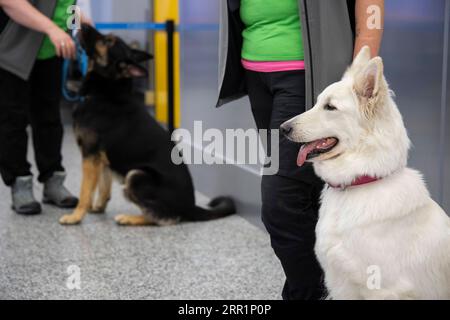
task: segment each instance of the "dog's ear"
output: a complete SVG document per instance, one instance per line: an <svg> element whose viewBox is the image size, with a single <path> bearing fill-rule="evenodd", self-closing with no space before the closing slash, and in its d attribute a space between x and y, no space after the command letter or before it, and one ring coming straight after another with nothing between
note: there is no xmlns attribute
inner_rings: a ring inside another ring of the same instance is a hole
<svg viewBox="0 0 450 320"><path fill-rule="evenodd" d="M351 65L347 70L344 75L344 79L346 77L352 76L356 74L361 70L363 69L366 64L370 61L370 49L367 45L361 48L361 49L354 59Z"/></svg>
<svg viewBox="0 0 450 320"><path fill-rule="evenodd" d="M370 99L376 97L380 90L382 84L383 78L383 63L381 57L376 57L371 59L362 70L355 75L355 90L358 96L365 99Z"/></svg>
<svg viewBox="0 0 450 320"><path fill-rule="evenodd" d="M143 62L149 60L153 58L153 55L150 54L144 51L133 49L132 50L132 60L138 63Z"/></svg>
<svg viewBox="0 0 450 320"><path fill-rule="evenodd" d="M352 64L352 68L353 66L358 67L362 67L367 64L370 60L370 50L369 46L366 45L361 48L361 49L354 59Z"/></svg>
<svg viewBox="0 0 450 320"><path fill-rule="evenodd" d="M377 109L383 103L383 99L386 95L383 92L387 94L387 85L384 79L383 72L383 63L381 57L375 57L367 63L367 64L359 73L355 75L354 84L354 89L358 97L362 111L367 119L371 118L375 114Z"/></svg>

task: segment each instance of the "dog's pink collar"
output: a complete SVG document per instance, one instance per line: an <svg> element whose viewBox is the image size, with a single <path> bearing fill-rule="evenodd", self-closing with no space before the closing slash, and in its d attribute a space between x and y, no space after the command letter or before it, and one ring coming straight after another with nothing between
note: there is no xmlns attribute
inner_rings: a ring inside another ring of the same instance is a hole
<svg viewBox="0 0 450 320"><path fill-rule="evenodd" d="M340 189L344 189L347 187L352 186L356 186L371 183L380 180L380 178L378 178L366 175L361 175L363 176L359 176L355 179L354 179L350 185L335 185L328 183L329 186L333 188Z"/></svg>

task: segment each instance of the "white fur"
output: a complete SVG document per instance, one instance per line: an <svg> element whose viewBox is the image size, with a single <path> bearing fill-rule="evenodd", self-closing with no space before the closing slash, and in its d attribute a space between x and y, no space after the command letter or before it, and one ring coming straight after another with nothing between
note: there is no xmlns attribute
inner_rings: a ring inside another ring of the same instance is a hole
<svg viewBox="0 0 450 320"><path fill-rule="evenodd" d="M318 175L331 185L346 185L346 188L338 189L327 186L323 189L318 223L316 228L317 240L315 250L320 263L324 269L326 284L332 299L450 299L450 219L440 207L431 198L420 173L406 167L408 150L410 145L400 112L392 98L383 74L383 65L380 57L369 60L369 50L365 46L341 80L325 89L318 98L317 104L309 111L285 123L293 128L290 137L293 141L308 142L321 138L334 137L339 139L338 145L331 151L311 160ZM371 278L370 266L376 266L380 272L380 289L374 289L366 285ZM382 178L375 182L357 186L348 186L359 175L368 175ZM326 111L323 106L328 103L338 107L336 111Z"/></svg>

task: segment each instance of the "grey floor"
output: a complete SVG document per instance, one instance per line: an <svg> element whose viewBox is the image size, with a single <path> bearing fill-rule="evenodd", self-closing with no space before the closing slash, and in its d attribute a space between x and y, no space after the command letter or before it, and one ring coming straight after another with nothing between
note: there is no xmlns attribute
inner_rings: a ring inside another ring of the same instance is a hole
<svg viewBox="0 0 450 320"><path fill-rule="evenodd" d="M33 217L24 217L11 212L9 189L0 185L0 299L279 299L283 281L282 270L271 249L267 233L238 216L202 223L189 223L168 227L118 227L113 220L114 215L121 213L138 213L137 209L122 199L120 187L117 183L114 187L112 200L105 215L89 215L80 226L62 226L58 224L58 217L67 212L44 205L43 214ZM67 185L71 190L78 191L80 176L80 157L69 127L67 127L63 151L65 156L64 163L69 173ZM69 289L67 282L74 277L73 270L79 270L80 289ZM41 198L42 188L36 181L35 186L36 196ZM206 201L200 197L199 202Z"/></svg>

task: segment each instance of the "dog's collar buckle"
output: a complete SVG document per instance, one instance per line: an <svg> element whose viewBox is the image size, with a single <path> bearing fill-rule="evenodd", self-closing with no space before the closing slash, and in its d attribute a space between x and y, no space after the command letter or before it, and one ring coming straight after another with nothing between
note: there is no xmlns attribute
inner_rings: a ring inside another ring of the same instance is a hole
<svg viewBox="0 0 450 320"><path fill-rule="evenodd" d="M336 189L345 189L348 187L361 185L371 183L380 180L380 178L375 177L367 175L361 175L363 176L359 176L353 180L351 184L347 185L335 185L328 183L329 186Z"/></svg>

